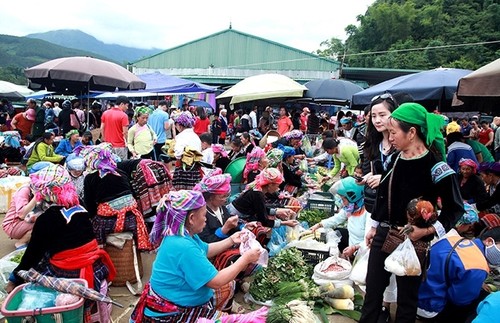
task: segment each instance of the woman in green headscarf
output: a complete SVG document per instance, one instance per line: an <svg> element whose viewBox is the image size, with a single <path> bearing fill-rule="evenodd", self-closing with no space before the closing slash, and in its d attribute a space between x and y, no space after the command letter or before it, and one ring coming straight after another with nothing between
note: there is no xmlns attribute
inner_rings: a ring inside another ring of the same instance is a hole
<svg viewBox="0 0 500 323"><path fill-rule="evenodd" d="M65 134L65 139L62 139L57 146L55 150L55 153L62 156L66 157L73 152L74 148L78 147L78 146L82 145L80 138L79 131L75 129L71 130Z"/></svg>
<svg viewBox="0 0 500 323"><path fill-rule="evenodd" d="M149 115L151 111L148 106L139 106L135 109L134 116L136 122L128 131L127 147L133 158L152 159L153 155L153 150L157 140L157 135L153 130L147 123Z"/></svg>
<svg viewBox="0 0 500 323"><path fill-rule="evenodd" d="M381 250L390 227L407 228L411 240L431 241L434 236L441 237L453 227L464 211L463 204L455 172L443 161L445 154L443 137L440 131L442 120L440 116L430 113L418 103L405 103L395 110L387 122L390 143L400 152L383 173L377 193L377 201L371 214L372 226L366 235L366 244L371 247L366 282L366 291L360 323L376 322L380 313L384 290L388 284L391 273L384 269L384 262L389 254ZM419 286L422 279L420 276L397 276L398 304L395 322L415 322L417 307ZM436 205L437 199L441 199L443 207L436 222L426 227L419 227L408 224L406 208L411 200L419 197Z"/></svg>

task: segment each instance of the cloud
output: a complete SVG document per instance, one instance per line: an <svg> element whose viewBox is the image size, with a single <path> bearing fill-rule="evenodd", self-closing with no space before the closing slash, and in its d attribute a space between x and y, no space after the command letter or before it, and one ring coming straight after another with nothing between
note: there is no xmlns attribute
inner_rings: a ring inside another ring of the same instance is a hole
<svg viewBox="0 0 500 323"><path fill-rule="evenodd" d="M104 42L142 48L171 48L226 29L231 25L236 30L310 52L318 49L321 42L334 37L345 39L345 27L350 24L357 24L356 17L364 12L375 0L358 0L346 2L337 0L329 1L318 0L294 1L255 0L246 2L225 0L210 1L194 0L174 3L149 0L136 1L124 0L120 1L114 0L103 1L97 0L75 1L50 0L44 1L27 0L23 1L10 1L3 5L8 7L0 12L0 33L18 36L60 29L78 29L91 35ZM30 8L28 13L25 8Z"/></svg>

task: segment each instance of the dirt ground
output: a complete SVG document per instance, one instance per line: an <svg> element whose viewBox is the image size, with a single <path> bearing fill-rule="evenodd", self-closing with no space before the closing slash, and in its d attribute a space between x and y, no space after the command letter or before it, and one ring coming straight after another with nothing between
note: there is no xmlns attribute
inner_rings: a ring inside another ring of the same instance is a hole
<svg viewBox="0 0 500 323"><path fill-rule="evenodd" d="M125 287L110 286L110 295L112 299L124 306L124 308L113 306L112 320L111 323L124 323L128 322L133 309L138 300L138 296L132 295L130 291ZM144 286L149 280L151 273L152 264L156 256L154 253L142 253L143 270L144 269L142 280ZM15 250L14 241L9 239L4 232L0 230L0 257L1 257ZM245 303L242 293L238 293L234 299L248 311L257 310L259 306ZM339 315L332 315L328 317L330 322L343 323L351 323L356 321ZM3 220L4 214L0 214L0 221ZM394 317L394 308L392 308L392 317ZM0 319L0 323L6 322L4 319Z"/></svg>

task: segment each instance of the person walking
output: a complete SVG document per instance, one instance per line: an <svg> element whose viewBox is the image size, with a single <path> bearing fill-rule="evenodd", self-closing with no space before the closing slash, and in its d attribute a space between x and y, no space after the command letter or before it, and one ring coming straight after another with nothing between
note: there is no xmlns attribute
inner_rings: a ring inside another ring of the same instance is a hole
<svg viewBox="0 0 500 323"><path fill-rule="evenodd" d="M127 114L124 112L128 110L129 100L126 96L118 96L113 107L110 109L104 112L101 118L101 133L103 141L111 144L113 148L113 152L123 160L128 159L128 151L126 141L128 131L129 121Z"/></svg>
<svg viewBox="0 0 500 323"><path fill-rule="evenodd" d="M162 153L161 149L164 145L167 139L167 132L170 131L173 125L169 121L169 115L167 112L168 104L166 100L161 100L158 104L157 108L149 116L147 123L153 130L157 137L157 142L154 146L154 160L158 161L159 157Z"/></svg>

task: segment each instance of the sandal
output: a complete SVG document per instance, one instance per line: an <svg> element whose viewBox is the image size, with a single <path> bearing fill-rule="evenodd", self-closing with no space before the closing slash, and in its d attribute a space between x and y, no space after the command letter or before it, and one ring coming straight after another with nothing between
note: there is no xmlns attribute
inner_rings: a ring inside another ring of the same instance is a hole
<svg viewBox="0 0 500 323"><path fill-rule="evenodd" d="M234 300L231 309L231 313L234 314L244 314L246 311L244 307L240 304L235 301Z"/></svg>

